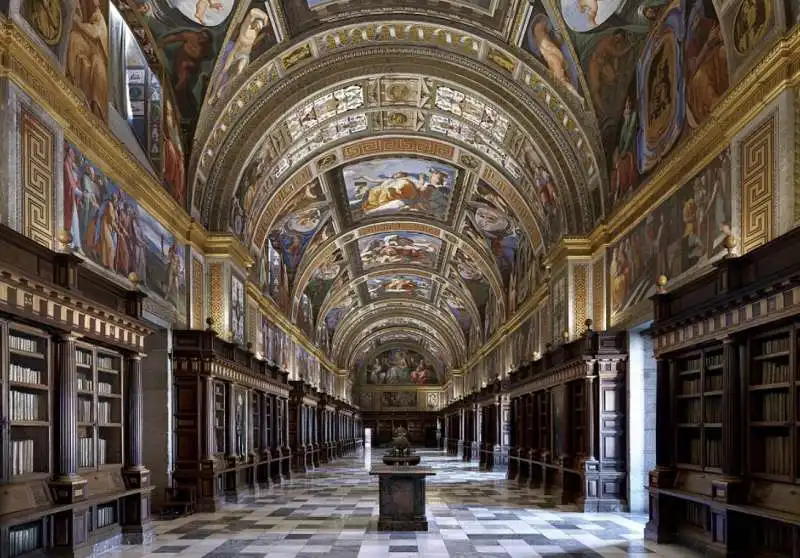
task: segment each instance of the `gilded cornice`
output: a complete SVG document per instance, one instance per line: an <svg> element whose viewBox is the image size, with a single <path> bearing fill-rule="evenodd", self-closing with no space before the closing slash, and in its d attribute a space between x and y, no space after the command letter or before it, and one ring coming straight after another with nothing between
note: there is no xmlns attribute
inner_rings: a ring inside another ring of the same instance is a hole
<svg viewBox="0 0 800 558"><path fill-rule="evenodd" d="M248 281L247 286L247 293L250 298L256 302L261 312L273 323L293 338L295 342L306 350L311 355L317 358L321 366L336 374L342 374L342 371L315 345L306 336L296 325L292 323L270 298L264 296L256 285Z"/></svg>
<svg viewBox="0 0 800 558"><path fill-rule="evenodd" d="M383 320L374 325L362 334L359 331L359 336L354 337L348 346L352 347L345 362L348 367L355 355L361 351L364 346L385 335L395 333L401 332L409 338L415 338L418 344L429 343L437 348L443 356L443 360L451 366L456 363L453 352L452 347L447 343L438 338L431 335L419 327L422 324L416 323L411 323L404 325L398 325L387 320Z"/></svg>
<svg viewBox="0 0 800 558"><path fill-rule="evenodd" d="M746 74L738 84L731 88L702 126L690 137L678 145L658 166L647 183L641 187L630 201L616 210L606 221L607 236L596 244L615 243L632 229L640 220L653 211L730 144L734 138L752 119L766 108L784 90L800 85L800 26L795 26L788 35L778 40L770 50L752 70Z"/></svg>
<svg viewBox="0 0 800 558"><path fill-rule="evenodd" d="M255 262L242 243L234 235L227 233L212 233L207 235L204 247L204 251L207 258L223 258L228 259L238 267L243 270L249 269Z"/></svg>
<svg viewBox="0 0 800 558"><path fill-rule="evenodd" d="M392 326L373 331L361 338L357 343L348 360L348 367L354 357L361 352L363 347L381 338L386 335L401 334L406 338L398 338L391 342L409 342L420 345L420 338L425 337L424 342L435 346L437 351L442 355L442 360L448 365L452 365L452 353L436 338L430 338L417 328L406 326ZM385 349L390 346L389 343L379 345Z"/></svg>
<svg viewBox="0 0 800 558"><path fill-rule="evenodd" d="M366 330L387 323L394 325L405 323L410 326L418 327L423 334L430 335L428 328L440 336L452 354L454 363L459 364L466 359L466 345L463 334L451 314L420 300L399 299L375 301L348 314L339 326L332 341L333 352L332 357L336 362L347 362L345 356L353 347L359 335L364 335ZM374 315L389 307L392 311L390 316Z"/></svg>
<svg viewBox="0 0 800 558"><path fill-rule="evenodd" d="M137 203L183 243L191 226L191 219L183 208L174 200L148 168L139 163L113 134L106 124L98 119L86 106L83 100L49 58L44 56L38 47L13 23L4 22L0 28L0 76L7 77L44 108L63 128L67 139L73 143L84 153L106 174L120 185Z"/></svg>

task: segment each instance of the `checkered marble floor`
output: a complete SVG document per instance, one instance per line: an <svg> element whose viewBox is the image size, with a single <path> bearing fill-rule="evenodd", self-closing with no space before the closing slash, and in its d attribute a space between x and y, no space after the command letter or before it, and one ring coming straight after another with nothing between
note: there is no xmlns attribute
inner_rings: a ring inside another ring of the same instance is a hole
<svg viewBox="0 0 800 558"><path fill-rule="evenodd" d="M579 514L568 506L556 505L540 492L519 487L506 481L503 473L479 472L476 466L435 451L420 451L424 465L437 469L437 475L428 479L428 507L429 531L417 533L381 533L377 531L378 497L377 478L367 475L372 460L379 460L382 450L339 461L307 475L298 475L290 482L248 495L243 502L228 505L224 511L156 522L156 541L148 546L127 547L115 553L117 558L166 557L195 558L267 557L272 558L344 558L555 557L617 557L630 556L680 558L699 556L681 548L643 542L644 518L627 514Z"/></svg>

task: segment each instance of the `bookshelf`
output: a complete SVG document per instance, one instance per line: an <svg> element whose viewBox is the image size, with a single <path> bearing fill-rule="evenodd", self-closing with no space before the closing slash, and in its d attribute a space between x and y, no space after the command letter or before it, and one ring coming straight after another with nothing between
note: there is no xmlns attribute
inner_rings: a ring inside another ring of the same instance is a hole
<svg viewBox="0 0 800 558"><path fill-rule="evenodd" d="M794 230L740 257L722 259L705 275L653 298L655 319L652 327L658 378L656 468L650 474L650 517L645 533L649 540L681 542L697 547L708 556L758 556L793 557L800 555L800 502L796 495L800 481L800 409L798 352L800 348L800 291L795 286L800 278L800 230Z"/></svg>
<svg viewBox="0 0 800 558"><path fill-rule="evenodd" d="M587 453L588 447L586 434L587 420L586 397L586 382L582 380L578 380L568 384L570 399L569 412L570 410L569 446L574 457L573 462L573 466L577 468L580 461Z"/></svg>
<svg viewBox="0 0 800 558"><path fill-rule="evenodd" d="M196 494L198 512L213 512L219 510L226 499L236 501L255 485L280 480L283 463L291 457L269 447L271 433L283 427L275 418L272 402L288 399L288 373L280 370L245 349L219 338L212 329L200 330L173 330L173 375L175 446L176 454L182 456L175 464L172 489Z"/></svg>
<svg viewBox="0 0 800 558"><path fill-rule="evenodd" d="M214 436L215 446L214 453L220 454L224 454L226 450L226 413L227 401L225 384L222 382L213 382L213 389L214 419Z"/></svg>
<svg viewBox="0 0 800 558"><path fill-rule="evenodd" d="M262 430L263 426L261 422L262 414L262 394L254 391L251 395L251 403L250 407L251 411L251 427L253 444L252 451L257 455L261 453L264 448L261 447L262 435Z"/></svg>
<svg viewBox="0 0 800 558"><path fill-rule="evenodd" d="M796 435L795 405L789 404L796 399L795 390L797 374L793 372L792 340L795 335L792 327L768 331L748 339L749 374L746 379L747 391L747 470L752 477L792 482L797 476L793 463L796 459L793 451Z"/></svg>
<svg viewBox="0 0 800 558"><path fill-rule="evenodd" d="M675 369L675 413L672 422L675 426L676 464L678 468L721 472L722 400L722 346L713 346L702 350L689 352L679 356L673 361Z"/></svg>
<svg viewBox="0 0 800 558"><path fill-rule="evenodd" d="M123 399L122 372L122 355L99 349L87 344L79 344L76 349L77 383L78 469L80 470L95 470L108 466L121 466L123 459L122 405Z"/></svg>
<svg viewBox="0 0 800 558"><path fill-rule="evenodd" d="M51 392L52 388L51 361L51 344L46 332L10 322L6 325L7 363L8 402L1 407L8 409L9 431L7 450L8 458L2 460L10 470L6 473L12 482L27 478L47 476L51 471L52 460L51 443Z"/></svg>
<svg viewBox="0 0 800 558"><path fill-rule="evenodd" d="M149 473L141 458L142 425L141 414L141 352L150 330L141 319L143 293L121 287L93 271L72 254L53 252L0 224L0 276L0 290L11 295L0 308L0 534L0 553L5 557L40 555L87 556L97 549L111 550L122 542L140 543L151 539Z"/></svg>
<svg viewBox="0 0 800 558"><path fill-rule="evenodd" d="M508 392L518 425L510 425L517 431L514 442L515 452L509 454L509 477L559 498L561 504L575 504L580 510L590 512L610 512L626 510L627 478L626 463L622 456L626 436L624 406L617 403L625 400L626 352L627 340L624 334L592 331L587 321L587 331L582 337L547 351L541 358L524 364L512 371L503 392Z"/></svg>

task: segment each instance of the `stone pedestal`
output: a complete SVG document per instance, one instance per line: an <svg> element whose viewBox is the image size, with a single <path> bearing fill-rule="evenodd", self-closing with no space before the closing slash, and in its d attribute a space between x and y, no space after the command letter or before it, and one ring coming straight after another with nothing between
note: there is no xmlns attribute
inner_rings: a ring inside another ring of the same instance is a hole
<svg viewBox="0 0 800 558"><path fill-rule="evenodd" d="M379 518L378 527L379 531L428 531L428 525L425 508L426 500L426 477L437 474L431 469L412 466L406 467L377 466L371 470L369 474L379 476Z"/></svg>

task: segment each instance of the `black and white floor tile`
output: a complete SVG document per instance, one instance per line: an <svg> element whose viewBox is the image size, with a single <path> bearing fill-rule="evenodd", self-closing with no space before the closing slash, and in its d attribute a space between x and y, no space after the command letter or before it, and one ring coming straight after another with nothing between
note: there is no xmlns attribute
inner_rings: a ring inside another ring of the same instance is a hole
<svg viewBox="0 0 800 558"><path fill-rule="evenodd" d="M540 492L518 487L515 482L507 482L502 473L479 472L476 466L434 451L421 451L425 465L436 469L437 475L429 478L427 494L429 531L417 533L381 533L377 531L378 497L377 478L368 475L371 459L379 459L380 451L369 455L343 460L269 489L255 491L238 504L230 504L221 512L157 522L155 542L148 546L127 547L116 553L118 558L167 557L196 558L268 557L273 558L363 558L586 557L609 557L687 558L698 556L682 548L654 544L642 540L645 518L628 514L596 514L576 513L572 508L555 504Z"/></svg>

